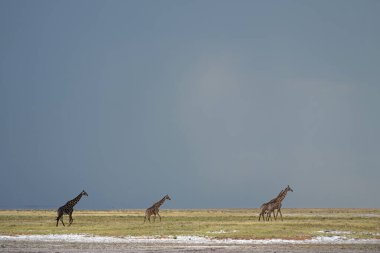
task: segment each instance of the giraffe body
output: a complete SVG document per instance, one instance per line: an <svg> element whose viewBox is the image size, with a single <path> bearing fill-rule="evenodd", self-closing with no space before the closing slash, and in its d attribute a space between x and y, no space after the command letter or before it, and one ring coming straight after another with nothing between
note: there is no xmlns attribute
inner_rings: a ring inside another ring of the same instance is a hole
<svg viewBox="0 0 380 253"><path fill-rule="evenodd" d="M57 212L56 225L58 227L59 219L64 227L65 225L63 221L63 215L65 214L69 215L69 227L73 222L72 214L74 209L73 208L79 201L83 195L86 196L88 196L88 194L83 190L78 196L73 199L69 201L64 205L58 208Z"/></svg>
<svg viewBox="0 0 380 253"><path fill-rule="evenodd" d="M275 220L276 220L278 216L278 212L279 214L280 212L281 220L283 220L281 211L282 203L282 202L286 196L289 191L293 192L289 185L283 190L280 193L274 201L268 206L267 218L268 222L270 217L272 221L271 214L272 212ZM275 214L275 210L277 210L277 214Z"/></svg>
<svg viewBox="0 0 380 253"><path fill-rule="evenodd" d="M283 190L278 194L279 195L268 202L264 203L260 208L261 210L259 216L259 222L262 216L263 220L264 222L266 218L265 217L265 213L266 215L271 207L272 209L273 204L280 196L283 192L285 190Z"/></svg>
<svg viewBox="0 0 380 253"><path fill-rule="evenodd" d="M166 201L164 200L170 200L172 199L168 196L170 195L165 195L162 199L154 204L150 207L146 209L145 213L144 222L144 224L147 218L150 223L150 218L153 214L153 221L155 222L156 216L157 214L161 222L161 216L159 214L159 209L161 205Z"/></svg>

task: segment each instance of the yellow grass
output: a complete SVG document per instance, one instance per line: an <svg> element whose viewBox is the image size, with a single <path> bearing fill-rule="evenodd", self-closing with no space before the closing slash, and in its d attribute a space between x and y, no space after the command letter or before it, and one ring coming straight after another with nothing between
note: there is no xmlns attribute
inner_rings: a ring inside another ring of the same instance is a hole
<svg viewBox="0 0 380 253"><path fill-rule="evenodd" d="M310 238L316 236L331 236L337 233L346 232L343 236L355 238L380 238L380 209L282 209L284 221L276 221L268 222L258 221L259 209L203 209L199 210L162 210L160 213L162 217L162 222L157 218L156 223L143 222L144 210L128 210L94 211L87 210L75 211L73 215L74 221L73 225L64 227L60 224L56 228L56 210L0 210L0 235L37 234L87 234L109 236L163 236L193 235L217 238L265 239L269 238L300 239ZM64 222L68 223L68 217L64 216Z"/></svg>

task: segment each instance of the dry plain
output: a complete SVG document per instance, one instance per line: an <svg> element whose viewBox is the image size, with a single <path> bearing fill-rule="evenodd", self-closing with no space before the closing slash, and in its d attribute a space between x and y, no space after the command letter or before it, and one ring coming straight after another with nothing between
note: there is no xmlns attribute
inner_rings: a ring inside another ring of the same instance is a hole
<svg viewBox="0 0 380 253"><path fill-rule="evenodd" d="M283 209L284 221L258 222L259 209L202 209L200 210L161 210L162 222L143 223L144 210L120 210L102 211L82 210L73 212L74 222L72 226L55 226L55 220L56 214L54 210L0 210L0 251L5 252L181 252L284 252L380 252L380 209ZM65 215L65 223L69 219Z"/></svg>

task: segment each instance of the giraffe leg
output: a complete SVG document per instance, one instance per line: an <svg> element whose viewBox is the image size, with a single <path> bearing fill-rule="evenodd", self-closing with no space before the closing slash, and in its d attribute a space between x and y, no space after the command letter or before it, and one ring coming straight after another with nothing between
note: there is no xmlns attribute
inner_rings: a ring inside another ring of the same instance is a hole
<svg viewBox="0 0 380 253"><path fill-rule="evenodd" d="M56 221L56 225L58 228L59 219L60 221L60 217L59 215L56 219L57 223Z"/></svg>
<svg viewBox="0 0 380 253"><path fill-rule="evenodd" d="M65 225L63 221L63 214L60 219L62 224L63 224L64 227Z"/></svg>
<svg viewBox="0 0 380 253"><path fill-rule="evenodd" d="M277 213L274 212L273 215L274 213L274 218L276 221L278 216L279 210L280 209L277 209Z"/></svg>
<svg viewBox="0 0 380 253"><path fill-rule="evenodd" d="M283 220L282 214L280 209L279 209L277 213L277 215L279 211L280 214L281 220L282 222Z"/></svg>
<svg viewBox="0 0 380 253"><path fill-rule="evenodd" d="M267 221L269 221L269 217L270 218L272 222L272 216L271 215L272 211L269 211L267 215Z"/></svg>
<svg viewBox="0 0 380 253"><path fill-rule="evenodd" d="M259 222L262 216L263 220L264 222L265 220L265 219L264 215L265 211L262 211L259 215Z"/></svg>
<svg viewBox="0 0 380 253"><path fill-rule="evenodd" d="M145 219L148 219L149 223L150 221L150 214L148 212L145 216L144 221L145 223Z"/></svg>
<svg viewBox="0 0 380 253"><path fill-rule="evenodd" d="M150 223L150 214L151 216L150 212L147 211L149 210L146 210L144 219L144 223L145 223L147 219Z"/></svg>
<svg viewBox="0 0 380 253"><path fill-rule="evenodd" d="M153 222L155 222L156 218L156 214L154 214L153 218Z"/></svg>
<svg viewBox="0 0 380 253"><path fill-rule="evenodd" d="M62 208L59 208L57 211L56 226L58 227L59 220L62 218L64 213L63 214Z"/></svg>
<svg viewBox="0 0 380 253"><path fill-rule="evenodd" d="M267 220L268 212L269 211L264 211L262 215L263 221L266 221Z"/></svg>
<svg viewBox="0 0 380 253"><path fill-rule="evenodd" d="M73 222L72 213L70 213L69 216L69 225L70 227Z"/></svg>
<svg viewBox="0 0 380 253"><path fill-rule="evenodd" d="M159 216L160 221L161 223L161 215L160 217L159 213L156 214Z"/></svg>

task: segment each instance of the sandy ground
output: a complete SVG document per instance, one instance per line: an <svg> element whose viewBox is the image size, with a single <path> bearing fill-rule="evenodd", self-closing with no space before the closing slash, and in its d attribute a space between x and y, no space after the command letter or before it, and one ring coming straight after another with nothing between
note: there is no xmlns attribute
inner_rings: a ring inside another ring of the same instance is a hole
<svg viewBox="0 0 380 253"><path fill-rule="evenodd" d="M81 253L94 252L109 252L113 253L120 252L145 252L205 252L218 252L222 253L237 252L269 252L274 253L301 252L314 253L321 252L343 253L380 252L380 244L327 244L329 245L313 244L296 245L288 244L254 245L221 245L177 244L164 244L160 243L156 244L128 243L85 243L77 242L73 243L61 242L22 241L17 241L7 240L5 241L0 241L0 252L39 252L43 253L48 252L77 252Z"/></svg>

